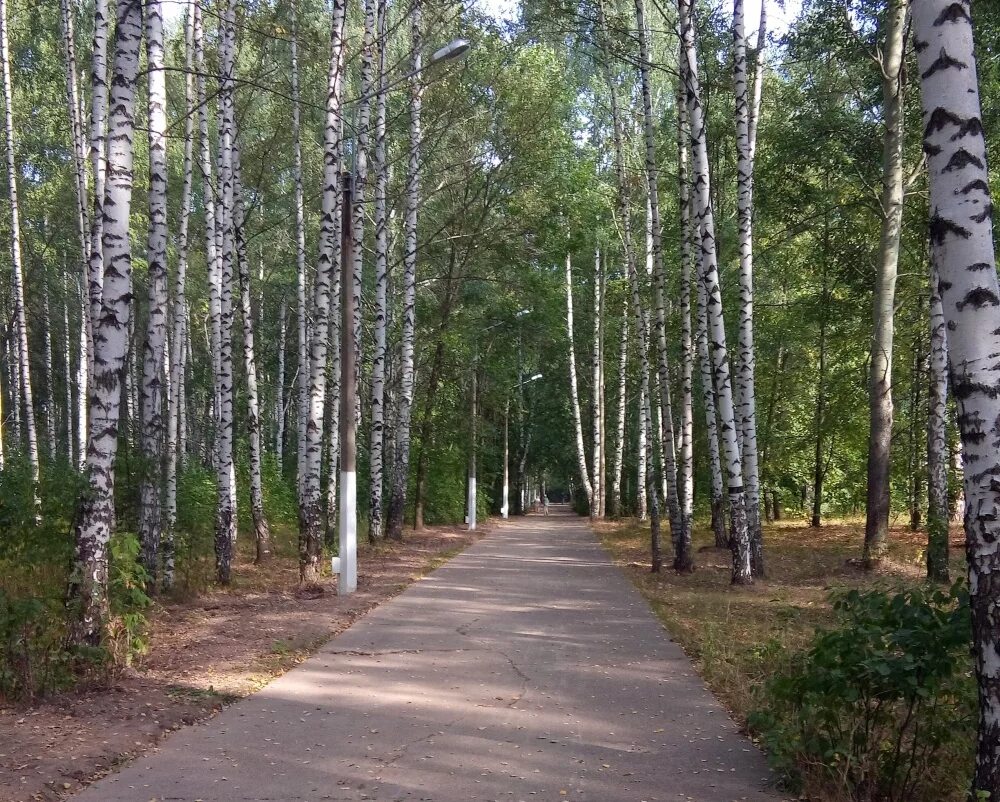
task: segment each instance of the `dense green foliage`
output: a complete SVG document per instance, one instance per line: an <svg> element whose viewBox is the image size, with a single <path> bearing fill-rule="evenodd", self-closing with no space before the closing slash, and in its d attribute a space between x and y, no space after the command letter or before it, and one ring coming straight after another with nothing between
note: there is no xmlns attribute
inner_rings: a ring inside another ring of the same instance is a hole
<svg viewBox="0 0 1000 802"><path fill-rule="evenodd" d="M800 788L807 778L814 790L825 786L860 802L939 801L947 788L959 793L969 774L975 715L975 687L970 675L968 594L958 584L946 592L939 589L910 588L899 592L880 590L842 592L833 600L839 620L835 628L820 631L804 653L786 654L777 646L771 656L786 666L769 680L760 698L761 709L750 716L750 726L760 734L772 762L793 786Z"/></svg>

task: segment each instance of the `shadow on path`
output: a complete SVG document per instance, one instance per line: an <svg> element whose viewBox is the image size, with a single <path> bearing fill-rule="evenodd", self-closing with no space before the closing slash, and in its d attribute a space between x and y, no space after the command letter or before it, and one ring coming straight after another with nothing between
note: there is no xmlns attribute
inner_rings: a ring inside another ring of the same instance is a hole
<svg viewBox="0 0 1000 802"><path fill-rule="evenodd" d="M772 801L784 798L766 788L770 778L763 756L743 737L623 574L609 560L583 521L554 506L551 515L514 519L344 632L308 661L205 724L177 731L157 750L73 798L79 802L305 800L461 802L503 800L534 802Z"/></svg>

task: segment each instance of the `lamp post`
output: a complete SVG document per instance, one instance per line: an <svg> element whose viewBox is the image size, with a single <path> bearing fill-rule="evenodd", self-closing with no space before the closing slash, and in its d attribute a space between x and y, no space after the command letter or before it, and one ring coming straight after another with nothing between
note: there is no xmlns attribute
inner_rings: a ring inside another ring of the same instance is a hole
<svg viewBox="0 0 1000 802"><path fill-rule="evenodd" d="M356 346L354 325L355 307L353 267L350 257L353 234L352 203L354 180L352 172L345 171L341 174L342 212L342 238L340 264L341 286L340 396L339 421L341 442L338 534L339 556L338 593L347 595L357 590L357 494L356 449L357 420L355 413L358 401L355 373ZM415 69L397 79L394 83L399 83L421 73L423 68L462 56L471 48L471 42L459 37L434 52L424 67ZM373 93L354 98L354 102L370 99ZM376 91L387 91L387 85Z"/></svg>
<svg viewBox="0 0 1000 802"><path fill-rule="evenodd" d="M339 416L341 448L340 463L340 514L338 537L341 570L338 579L338 594L348 594L354 592L357 586L357 538L356 421L355 410L357 395L355 368L353 268L349 257L353 233L352 197L353 193L353 174L346 171L341 174L342 208L341 281L340 404Z"/></svg>
<svg viewBox="0 0 1000 802"><path fill-rule="evenodd" d="M476 508L477 494L477 461L476 457L477 445L477 428L478 406L477 402L479 355L477 343L470 388L471 394L470 445L467 490L467 512L466 519L469 530L475 530L477 523L477 512ZM481 335L503 325L508 321L500 321L483 329ZM515 319L519 319L530 313L531 309L522 309L515 313Z"/></svg>
<svg viewBox="0 0 1000 802"><path fill-rule="evenodd" d="M505 402L504 425L503 462L503 483L502 494L501 515L503 519L509 519L509 397ZM511 391L518 389L530 383L542 378L542 374L539 373L511 387Z"/></svg>

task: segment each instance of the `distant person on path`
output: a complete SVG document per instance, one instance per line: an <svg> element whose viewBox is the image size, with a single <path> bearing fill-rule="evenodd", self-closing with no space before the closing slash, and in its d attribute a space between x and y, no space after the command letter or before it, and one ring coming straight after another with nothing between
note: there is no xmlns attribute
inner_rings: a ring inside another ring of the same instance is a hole
<svg viewBox="0 0 1000 802"><path fill-rule="evenodd" d="M549 500L547 494L543 494L542 500L543 502L543 513L546 517L549 513Z"/></svg>

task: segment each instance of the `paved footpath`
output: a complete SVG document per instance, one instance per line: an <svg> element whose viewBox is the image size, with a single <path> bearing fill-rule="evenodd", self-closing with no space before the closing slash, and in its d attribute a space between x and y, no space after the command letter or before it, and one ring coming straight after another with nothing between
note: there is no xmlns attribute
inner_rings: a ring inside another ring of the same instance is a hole
<svg viewBox="0 0 1000 802"><path fill-rule="evenodd" d="M621 571L611 563L584 521L564 513L513 520L363 619L301 665L204 724L176 731L158 749L74 797L76 802L372 800L379 802L734 802L774 802L784 797L770 790L765 758L737 729Z"/></svg>

